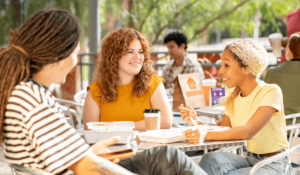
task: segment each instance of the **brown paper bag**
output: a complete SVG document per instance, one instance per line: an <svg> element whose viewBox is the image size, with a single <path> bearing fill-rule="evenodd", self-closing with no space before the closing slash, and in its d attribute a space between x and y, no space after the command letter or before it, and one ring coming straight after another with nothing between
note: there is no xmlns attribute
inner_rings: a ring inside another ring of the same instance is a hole
<svg viewBox="0 0 300 175"><path fill-rule="evenodd" d="M204 93L202 86L202 84L198 73L194 73L192 74L182 74L178 75L176 79L172 82L175 84L173 95L173 111L179 111L178 108L179 105L182 104L186 105L187 104L194 108L198 108L206 105Z"/></svg>

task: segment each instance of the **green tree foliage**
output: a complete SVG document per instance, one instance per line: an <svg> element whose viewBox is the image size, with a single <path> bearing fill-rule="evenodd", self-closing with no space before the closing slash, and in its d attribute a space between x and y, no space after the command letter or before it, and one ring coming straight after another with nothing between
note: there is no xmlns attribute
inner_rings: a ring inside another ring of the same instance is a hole
<svg viewBox="0 0 300 175"><path fill-rule="evenodd" d="M80 22L83 29L82 40L88 36L88 0L0 0L0 46L9 42L9 29L18 28L21 23L25 21L28 17L39 10L46 8L58 8L63 9L69 11L78 18ZM19 11L19 15L17 16L13 14ZM19 2L20 8L17 8L16 4L18 4Z"/></svg>
<svg viewBox="0 0 300 175"><path fill-rule="evenodd" d="M103 25L109 22L108 16L112 15L120 21L123 27L132 27L140 31L146 35L153 44L158 42L165 33L166 29L170 28L179 30L185 33L188 37L189 41L197 41L201 43L201 36L210 32L215 29L228 30L231 37L239 37L241 32L247 32L251 37L254 26L254 16L259 11L261 12L263 19L268 21L261 26L261 31L270 25L274 30L278 31L281 24L277 19L291 11L300 7L299 0L127 0L99 0L101 11L101 24ZM82 39L86 38L88 34L88 0L0 0L0 46L9 42L8 32L10 28L15 28L32 14L41 9L52 7L56 7L70 11L73 14L78 18L84 30ZM101 31L103 37L110 30L105 29ZM125 3L128 8L123 7ZM19 20L18 17L18 9L19 11ZM16 4L20 4L19 8Z"/></svg>
<svg viewBox="0 0 300 175"><path fill-rule="evenodd" d="M161 35L164 35L165 29L170 28L178 29L186 34L190 41L201 41L200 36L215 29L229 29L230 31L231 37L239 37L241 31L248 32L251 36L254 26L254 17L259 10L262 14L263 18L267 20L267 25L272 24L273 27L278 29L279 23L274 19L278 18L299 7L299 0L220 0L129 0L133 7L127 12L123 13L123 27L132 27L147 35L152 43L156 43Z"/></svg>

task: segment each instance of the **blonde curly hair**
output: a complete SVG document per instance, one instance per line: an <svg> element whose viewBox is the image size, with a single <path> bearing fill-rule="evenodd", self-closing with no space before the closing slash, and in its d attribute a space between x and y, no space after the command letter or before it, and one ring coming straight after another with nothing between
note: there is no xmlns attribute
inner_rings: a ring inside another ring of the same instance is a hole
<svg viewBox="0 0 300 175"><path fill-rule="evenodd" d="M99 55L98 56L99 61L94 72L94 81L97 81L99 83L101 91L101 103L108 103L116 100L118 94L116 90L116 84L118 79L119 59L128 52L128 49L132 41L137 40L141 42L142 47L144 56L144 60L143 65L139 73L135 76L134 81L134 85L132 93L138 97L141 96L149 90L150 82L151 77L156 73L153 67L153 62L150 58L150 45L145 36L139 32L133 29L129 28L122 28L113 31L106 35L102 42Z"/></svg>
<svg viewBox="0 0 300 175"><path fill-rule="evenodd" d="M251 74L257 78L259 78L264 70L267 68L268 62L268 55L264 47L263 48L260 44L253 40L249 39L238 39L228 44L227 44L224 50L228 49L232 54L235 60L239 63L241 67L245 68ZM225 106L228 106L233 105L233 102L234 99L240 92L241 91L239 87L235 87L235 88L231 94L231 95L225 98Z"/></svg>

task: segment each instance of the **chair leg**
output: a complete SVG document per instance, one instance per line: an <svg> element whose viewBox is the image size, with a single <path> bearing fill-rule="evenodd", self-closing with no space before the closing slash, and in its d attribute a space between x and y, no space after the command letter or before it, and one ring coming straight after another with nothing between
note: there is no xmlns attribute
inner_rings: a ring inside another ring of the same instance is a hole
<svg viewBox="0 0 300 175"><path fill-rule="evenodd" d="M12 175L17 175L14 169L15 168L10 167L11 169Z"/></svg>

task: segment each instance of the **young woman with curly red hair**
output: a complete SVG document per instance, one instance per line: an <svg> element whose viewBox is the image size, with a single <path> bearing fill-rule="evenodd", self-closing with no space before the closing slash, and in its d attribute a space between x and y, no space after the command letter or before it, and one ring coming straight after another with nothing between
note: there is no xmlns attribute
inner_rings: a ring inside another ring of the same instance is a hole
<svg viewBox="0 0 300 175"><path fill-rule="evenodd" d="M145 36L134 29L127 29L123 28L111 32L103 39L99 56L99 63L94 73L94 82L89 86L83 111L83 117L84 123L102 121L135 121L135 130L145 130L144 114L143 113L144 109L149 108L157 108L161 110L161 129L167 129L171 127L172 121L172 113L162 81L164 80L154 72L152 60L150 58L150 46ZM84 129L87 129L86 124Z"/></svg>

